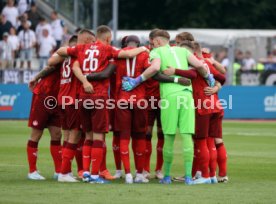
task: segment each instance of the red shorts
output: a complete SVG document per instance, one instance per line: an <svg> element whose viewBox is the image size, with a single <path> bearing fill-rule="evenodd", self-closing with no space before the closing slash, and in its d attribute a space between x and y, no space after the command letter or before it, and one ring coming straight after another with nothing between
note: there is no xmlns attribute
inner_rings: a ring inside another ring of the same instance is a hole
<svg viewBox="0 0 276 204"><path fill-rule="evenodd" d="M196 112L195 129L195 133L194 138L197 139L203 139L209 137L217 138L221 138L222 136L222 119L223 117L220 111L219 113L215 113L204 115L200 115L197 113Z"/></svg>
<svg viewBox="0 0 276 204"><path fill-rule="evenodd" d="M75 109L75 105L69 105L65 106L65 109L62 109L62 107L60 107L61 111L61 125L63 130L69 130L76 129L80 130L80 113L79 108Z"/></svg>
<svg viewBox="0 0 276 204"><path fill-rule="evenodd" d="M157 102L156 100L154 103L154 109L151 107L151 103L149 101L148 112L148 126L149 126L153 127L154 125L155 120L157 120L157 127L161 128L161 111L158 105L159 100L160 100L159 98Z"/></svg>
<svg viewBox="0 0 276 204"><path fill-rule="evenodd" d="M109 114L109 121L110 129L109 130L114 132L115 130L116 132L115 123L115 111L116 113L115 107L114 109L110 109L108 110Z"/></svg>
<svg viewBox="0 0 276 204"><path fill-rule="evenodd" d="M80 115L82 128L84 132L89 132L91 131L97 133L107 133L109 129L109 112L106 106L106 102L108 98L107 96L93 96L88 99L92 102L92 103L97 105L87 105L87 101L86 104L87 107L85 107L84 101L86 101L86 99L82 99L81 104L79 107L80 109ZM90 101L89 104L91 104Z"/></svg>
<svg viewBox="0 0 276 204"><path fill-rule="evenodd" d="M49 109L45 107L44 102L47 96L41 95L33 94L32 98L32 102L31 107L29 119L28 126L37 129L42 130L50 126L61 127L60 116L60 110L58 106L53 109Z"/></svg>
<svg viewBox="0 0 276 204"><path fill-rule="evenodd" d="M138 109L140 108L134 106L132 110L130 107L126 109L116 109L115 118L115 126L117 131L118 129L121 138L129 138L132 134L132 136L137 135L143 135L145 136L147 128L147 109Z"/></svg>

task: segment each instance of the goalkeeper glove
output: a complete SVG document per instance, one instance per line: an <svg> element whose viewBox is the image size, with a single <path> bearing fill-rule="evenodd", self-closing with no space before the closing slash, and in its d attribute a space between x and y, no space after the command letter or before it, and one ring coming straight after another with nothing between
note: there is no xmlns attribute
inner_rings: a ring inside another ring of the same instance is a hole
<svg viewBox="0 0 276 204"><path fill-rule="evenodd" d="M139 76L135 78L127 77L123 77L122 85L122 89L125 91L130 91L132 90L143 82L144 80L142 75Z"/></svg>
<svg viewBox="0 0 276 204"><path fill-rule="evenodd" d="M213 74L208 74L205 78L205 79L210 87L214 87L215 85L215 80Z"/></svg>

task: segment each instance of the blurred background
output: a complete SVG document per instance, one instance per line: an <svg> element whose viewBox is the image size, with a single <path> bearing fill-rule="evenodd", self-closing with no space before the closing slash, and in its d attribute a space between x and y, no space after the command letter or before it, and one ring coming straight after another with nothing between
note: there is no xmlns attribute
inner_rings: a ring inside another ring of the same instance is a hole
<svg viewBox="0 0 276 204"><path fill-rule="evenodd" d="M156 28L167 29L171 36L171 44L174 44L174 39L177 34L184 31L191 32L202 46L210 49L212 56L224 65L227 69L227 82L221 93L221 97L229 99L229 95L233 95L233 110L226 110L226 118L253 118L261 119L276 118L276 11L276 5L274 0L186 0L141 0L137 1L123 0L0 0L1 19L0 24L0 84L0 111L0 118L28 118L28 109L23 113L13 113L15 108L9 104L16 104L12 97L17 99L28 92L28 98L30 94L27 90L26 84L46 63L50 55L60 46L66 43L69 37L81 28L88 28L95 31L96 27L103 24L110 26L113 31L113 46L119 45L121 38L127 35L134 34L138 35L145 46L148 42L148 35L151 29ZM29 106L30 100L24 105Z"/></svg>

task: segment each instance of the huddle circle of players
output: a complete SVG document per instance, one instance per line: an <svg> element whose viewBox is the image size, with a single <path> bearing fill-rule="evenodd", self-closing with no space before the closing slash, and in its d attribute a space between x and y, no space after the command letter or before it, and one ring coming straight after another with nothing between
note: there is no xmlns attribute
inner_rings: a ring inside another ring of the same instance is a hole
<svg viewBox="0 0 276 204"><path fill-rule="evenodd" d="M227 182L227 155L222 136L222 120L224 113L220 105L210 108L203 106L206 100L219 104L218 92L225 81L225 68L212 57L209 50L201 47L190 33L184 32L177 35L175 39L176 45L169 45L170 36L167 31L160 29L154 29L149 33L149 47L140 46L140 39L134 35L123 37L120 50L111 46L111 29L103 25L97 28L96 34L87 29L80 30L78 34L70 38L68 47L60 47L48 61L48 65L43 69L28 83L33 95L29 123L31 130L31 136L27 144L27 152L29 167L28 179L35 180L46 180L37 169L38 143L43 133L44 128L48 128L51 137L50 150L54 163L55 170L53 178L60 182L79 182L78 178L85 182L101 184L109 183L113 180L124 177L126 183L148 183L151 178L159 179L160 184L170 184L174 181L182 182L188 185ZM177 129L181 138L181 149L183 153L184 171L180 177L171 177L171 171L174 153L174 142ZM113 132L113 140L112 144L116 169L116 174L112 176L106 165L106 155L107 151L105 137L109 130ZM155 119L157 123L157 134L158 138L156 148L157 155L154 176L150 172L150 161L152 150L151 140ZM131 137L136 174L131 174L129 150L130 139ZM72 161L75 157L78 170L77 178L72 173ZM57 99L57 106L47 107L49 97ZM107 103L112 100L116 105L110 109ZM122 101L126 102L123 108L117 105ZM147 103L152 105L141 109ZM184 99L185 103L179 103L180 99ZM163 101L168 102L163 107ZM64 139L61 146L62 134Z"/></svg>

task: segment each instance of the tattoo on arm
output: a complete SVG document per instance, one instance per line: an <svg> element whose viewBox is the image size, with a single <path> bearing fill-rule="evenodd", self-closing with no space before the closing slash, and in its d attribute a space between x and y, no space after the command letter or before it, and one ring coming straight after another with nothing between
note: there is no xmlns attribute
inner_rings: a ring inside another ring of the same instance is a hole
<svg viewBox="0 0 276 204"><path fill-rule="evenodd" d="M43 68L35 77L36 80L38 80L47 76L51 73L56 70L56 66L47 66Z"/></svg>

